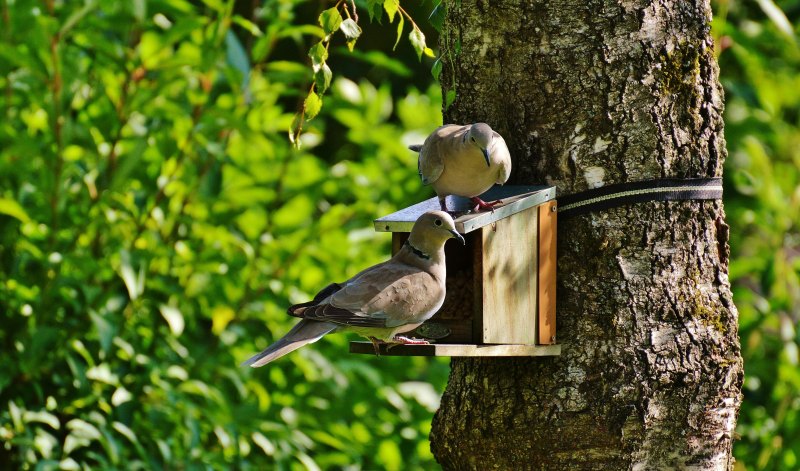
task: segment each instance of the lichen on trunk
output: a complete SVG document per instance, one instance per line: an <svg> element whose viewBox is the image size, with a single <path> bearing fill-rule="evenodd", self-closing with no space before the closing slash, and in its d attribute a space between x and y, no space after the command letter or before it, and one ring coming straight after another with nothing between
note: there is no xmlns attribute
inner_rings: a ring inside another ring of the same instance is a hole
<svg viewBox="0 0 800 471"><path fill-rule="evenodd" d="M453 359L449 383L432 426L432 451L445 469L732 469L731 444L741 397L742 367L737 330L737 315L727 278L727 231L721 201L681 201L643 203L593 213L558 223L558 336L564 352L557 358L503 359ZM456 89L456 101L445 112L445 122L486 122L505 136L515 163L510 184L549 183L557 186L560 196L608 184L658 178L720 177L725 151L722 120L722 94L709 31L709 2L507 1L449 2L442 38L444 91Z"/></svg>

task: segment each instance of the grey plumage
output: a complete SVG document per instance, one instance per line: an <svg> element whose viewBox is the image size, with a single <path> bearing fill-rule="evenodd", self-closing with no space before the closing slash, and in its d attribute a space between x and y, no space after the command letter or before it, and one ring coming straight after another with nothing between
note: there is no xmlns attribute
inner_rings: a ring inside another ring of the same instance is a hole
<svg viewBox="0 0 800 471"><path fill-rule="evenodd" d="M408 146L413 151L419 152L418 170L423 183L432 185L438 196L442 210L447 211L445 201L447 195L456 195L471 198L478 208L486 209L497 203L485 203L477 197L496 184L503 184L508 180L511 170L511 159L509 150L503 138L488 125L483 122L470 125L446 125L438 128L426 138L424 144Z"/></svg>
<svg viewBox="0 0 800 471"><path fill-rule="evenodd" d="M445 266L444 244L449 238L458 237L463 243L463 237L456 232L453 220L446 212L431 211L420 216L413 227L406 245L390 260L361 271L349 280L341 284L333 283L318 293L312 301L292 306L288 309L288 314L303 319L283 337L263 351L242 363L254 367L259 367L335 331L349 331L358 333L373 340L396 341L402 343L408 340L395 335L412 330L429 318L440 308L444 300L446 271Z"/></svg>
<svg viewBox="0 0 800 471"><path fill-rule="evenodd" d="M295 350L307 344L315 342L327 334L337 329L337 325L332 323L326 322L311 321L303 319L298 323L283 337L259 353L247 360L241 365L257 367L262 366Z"/></svg>

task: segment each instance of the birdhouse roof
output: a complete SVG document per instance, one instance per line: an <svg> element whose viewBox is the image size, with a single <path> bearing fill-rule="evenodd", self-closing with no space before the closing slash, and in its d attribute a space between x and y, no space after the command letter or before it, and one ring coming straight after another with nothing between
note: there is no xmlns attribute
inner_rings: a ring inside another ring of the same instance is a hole
<svg viewBox="0 0 800 471"><path fill-rule="evenodd" d="M489 202L502 199L503 203L495 207L494 211L470 212L455 218L455 224L458 232L465 234L497 221L513 215L531 207L540 205L556 198L556 188L552 186L509 186L495 186L480 196L481 200ZM440 209L438 198L434 197L390 214L374 221L375 230L379 232L410 232L414 223L420 215L428 211ZM471 204L468 198L453 196L447 196L447 205L449 209L461 212L471 209Z"/></svg>

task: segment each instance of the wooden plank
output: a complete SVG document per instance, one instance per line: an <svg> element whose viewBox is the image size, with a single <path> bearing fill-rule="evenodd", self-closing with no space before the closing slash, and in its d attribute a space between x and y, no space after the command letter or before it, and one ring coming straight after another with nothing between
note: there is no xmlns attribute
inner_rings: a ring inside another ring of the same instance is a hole
<svg viewBox="0 0 800 471"><path fill-rule="evenodd" d="M556 340L556 262L557 222L556 201L551 201L539 207L538 248L538 313L538 343L543 345L554 344Z"/></svg>
<svg viewBox="0 0 800 471"><path fill-rule="evenodd" d="M503 200L503 204L496 206L494 211L486 211L465 214L455 219L456 228L460 233L465 234L512 215L555 198L556 194L556 187L542 186L495 186L480 196L485 201ZM374 225L376 232L410 232L414 223L420 215L427 211L440 209L438 199L434 197L375 220ZM472 207L469 199L460 197L447 196L448 209L460 212L467 211Z"/></svg>
<svg viewBox="0 0 800 471"><path fill-rule="evenodd" d="M494 225L482 228L483 244L482 271L483 288L482 293L483 320L481 343L488 344L514 344L535 345L537 340L536 308L538 255L537 242L537 231L538 207L533 207L511 217L496 221Z"/></svg>
<svg viewBox="0 0 800 471"><path fill-rule="evenodd" d="M543 346L531 345L482 345L460 344L447 344L436 343L428 345L397 345L392 347L387 351L387 345L382 343L379 347L380 356L438 356L461 357L502 357L525 356L557 356L561 354L561 344ZM369 354L375 354L373 346L370 342L350 342L350 353Z"/></svg>
<svg viewBox="0 0 800 471"><path fill-rule="evenodd" d="M482 338L483 326L483 239L482 230L471 235L473 243L471 255L472 273L472 315L473 319L472 328L472 337L470 343L479 343Z"/></svg>
<svg viewBox="0 0 800 471"><path fill-rule="evenodd" d="M410 233L406 232L392 232L392 249L391 253L393 257L402 247L405 242L409 237Z"/></svg>

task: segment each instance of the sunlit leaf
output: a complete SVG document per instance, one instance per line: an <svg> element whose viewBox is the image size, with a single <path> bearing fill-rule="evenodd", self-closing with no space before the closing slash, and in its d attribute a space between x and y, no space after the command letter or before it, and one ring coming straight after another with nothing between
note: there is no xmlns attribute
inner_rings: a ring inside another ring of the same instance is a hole
<svg viewBox="0 0 800 471"><path fill-rule="evenodd" d="M328 89L330 85L332 76L332 72L329 66L324 62L318 69L315 73L315 84L317 92L321 95L325 93Z"/></svg>
<svg viewBox="0 0 800 471"><path fill-rule="evenodd" d="M396 40L393 47L393 50L395 50L400 41L404 27L404 20L402 15L400 15L399 20L397 26L397 33Z"/></svg>
<svg viewBox="0 0 800 471"><path fill-rule="evenodd" d="M794 42L796 40L793 26L782 9L772 0L756 0L762 10L770 19L781 32Z"/></svg>
<svg viewBox="0 0 800 471"><path fill-rule="evenodd" d="M391 440L382 440L378 449L378 461L382 464L384 469L392 471L397 470L401 470L403 466L402 454L399 448L395 442Z"/></svg>
<svg viewBox="0 0 800 471"><path fill-rule="evenodd" d="M320 96L315 92L311 91L307 96L304 102L304 107L306 119L312 119L317 116L320 111L322 107L322 100Z"/></svg>
<svg viewBox="0 0 800 471"><path fill-rule="evenodd" d="M56 430L60 429L60 422L58 418L54 415L48 412L44 411L25 411L22 415L22 420L26 423L37 422L45 424Z"/></svg>
<svg viewBox="0 0 800 471"><path fill-rule="evenodd" d="M425 41L425 37L421 30L416 27L414 27L409 35L409 39L414 49L417 53L418 59L422 60L421 59L422 55L426 48Z"/></svg>
<svg viewBox="0 0 800 471"><path fill-rule="evenodd" d="M262 36L264 34L261 30L256 24L249 20L239 15L234 15L231 20L246 30L252 35L258 37Z"/></svg>
<svg viewBox="0 0 800 471"><path fill-rule="evenodd" d="M310 48L308 55L312 60L312 64L315 66L321 66L327 60L328 56L328 52L325 46L322 42L319 42Z"/></svg>
<svg viewBox="0 0 800 471"><path fill-rule="evenodd" d="M274 444L266 437L262 433L258 432L254 432L252 435L252 439L255 444L258 445L267 456L271 456L275 453L276 449Z"/></svg>
<svg viewBox="0 0 800 471"><path fill-rule="evenodd" d="M127 250L123 250L120 254L120 262L119 273L128 291L130 299L133 300L137 299L144 291L144 281L145 275L143 266L140 266L138 276L135 272L130 258L130 254Z"/></svg>
<svg viewBox="0 0 800 471"><path fill-rule="evenodd" d="M159 308L162 315L167 322L173 335L180 336L184 329L184 317L180 310L174 307L161 304Z"/></svg>
<svg viewBox="0 0 800 471"><path fill-rule="evenodd" d="M30 222L30 218L27 213L16 201L9 199L0 197L0 214L4 214L15 218L24 223Z"/></svg>
<svg viewBox="0 0 800 471"><path fill-rule="evenodd" d="M217 335L218 335L224 331L226 327L235 316L235 312L229 306L217 306L211 311L212 323L212 332Z"/></svg>
<svg viewBox="0 0 800 471"><path fill-rule="evenodd" d="M383 5L384 9L388 16L390 23L394 21L394 15L398 12L400 5L399 0L384 0Z"/></svg>
<svg viewBox="0 0 800 471"><path fill-rule="evenodd" d="M352 19L348 18L341 23L340 28L347 38L352 39L357 39L361 35L362 31L359 25Z"/></svg>
<svg viewBox="0 0 800 471"><path fill-rule="evenodd" d="M333 7L323 11L319 16L318 21L323 30L327 36L328 35L338 30L342 22L342 17L341 15L336 7Z"/></svg>

